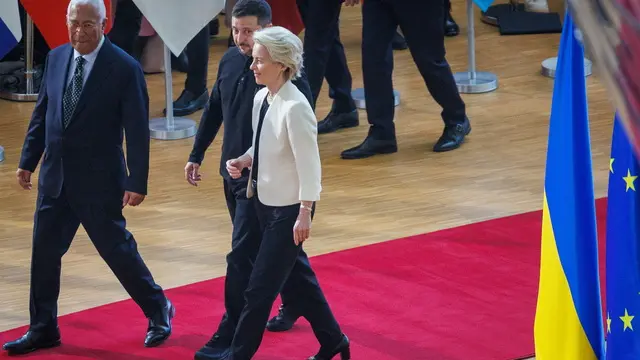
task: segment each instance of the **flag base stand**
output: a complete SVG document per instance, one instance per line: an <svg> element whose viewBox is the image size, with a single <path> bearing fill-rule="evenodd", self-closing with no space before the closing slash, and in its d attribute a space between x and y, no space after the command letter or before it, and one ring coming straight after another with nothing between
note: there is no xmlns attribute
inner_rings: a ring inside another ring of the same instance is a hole
<svg viewBox="0 0 640 360"><path fill-rule="evenodd" d="M464 72L460 72L453 74L459 93L467 93L471 94L491 92L498 88L498 80L495 74L487 72L480 72L476 71L475 47L474 14L474 5L473 0L467 0L467 9L468 27L467 31L468 51L468 70Z"/></svg>
<svg viewBox="0 0 640 360"><path fill-rule="evenodd" d="M0 148L0 163L4 161L5 157L4 156L4 149L1 145Z"/></svg>
<svg viewBox="0 0 640 360"><path fill-rule="evenodd" d="M164 49L165 94L166 98L166 117L152 118L149 123L150 137L159 140L175 140L188 138L194 136L197 131L196 122L190 119L181 117L175 117L173 109L172 81L171 56L170 49L165 44Z"/></svg>
<svg viewBox="0 0 640 360"><path fill-rule="evenodd" d="M366 109L365 94L364 89L362 88L357 88L353 90L351 94L357 108L360 109ZM396 106L397 107L400 103L400 92L394 89L393 91L394 97L394 106Z"/></svg>
<svg viewBox="0 0 640 360"><path fill-rule="evenodd" d="M454 74L454 77L459 93L473 94L490 92L496 90L498 87L498 81L497 76L492 73L486 72L459 72Z"/></svg>
<svg viewBox="0 0 640 360"><path fill-rule="evenodd" d="M174 140L187 138L195 136L197 130L195 121L187 118L177 117L173 117L173 126L171 127L167 126L167 118L163 117L159 118L152 118L149 123L150 134L151 138L161 140Z"/></svg>
<svg viewBox="0 0 640 360"><path fill-rule="evenodd" d="M551 78L555 78L558 57L553 57L544 60L541 64L541 75ZM592 62L585 58L584 61L584 69L585 77L592 75Z"/></svg>
<svg viewBox="0 0 640 360"><path fill-rule="evenodd" d="M36 72L33 68L33 48L34 44L33 31L33 22L30 16L26 15L26 31L24 43L25 47L25 69L23 73L19 75L19 82L20 86L17 92L13 92L5 90L0 91L0 98L8 100L23 102L33 102L37 100L38 96L38 90L35 89L34 79L34 75Z"/></svg>

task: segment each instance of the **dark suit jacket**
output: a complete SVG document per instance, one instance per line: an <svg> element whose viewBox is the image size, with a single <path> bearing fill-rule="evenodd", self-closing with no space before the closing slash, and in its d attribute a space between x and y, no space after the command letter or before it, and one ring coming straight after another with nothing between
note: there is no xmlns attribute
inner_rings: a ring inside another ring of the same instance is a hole
<svg viewBox="0 0 640 360"><path fill-rule="evenodd" d="M29 126L23 148L19 168L34 172L44 152L44 157L40 171L38 189L43 196L58 197L64 187L68 196L90 200L102 200L121 197L126 190L146 195L149 166L149 101L145 78L139 63L105 38L83 90L68 128L63 128L63 97L67 82L70 62L73 58L73 47L68 44L56 48L47 55L39 96ZM123 150L123 129L126 134L127 162Z"/></svg>

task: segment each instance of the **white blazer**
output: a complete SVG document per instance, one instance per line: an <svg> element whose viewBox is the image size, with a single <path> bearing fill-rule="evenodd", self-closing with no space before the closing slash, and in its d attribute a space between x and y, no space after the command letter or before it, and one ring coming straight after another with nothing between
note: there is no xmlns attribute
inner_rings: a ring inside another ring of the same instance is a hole
<svg viewBox="0 0 640 360"><path fill-rule="evenodd" d="M316 201L320 200L321 184L321 165L317 140L317 123L315 114L306 98L291 81L287 81L276 94L265 115L260 135L259 154L259 166L257 180L258 197L261 203L270 206L285 206L297 204L301 201ZM252 115L253 132L253 144L246 152L253 160L257 128L262 105L268 93L266 86L255 94ZM247 198L254 196L252 187L250 183L247 190Z"/></svg>

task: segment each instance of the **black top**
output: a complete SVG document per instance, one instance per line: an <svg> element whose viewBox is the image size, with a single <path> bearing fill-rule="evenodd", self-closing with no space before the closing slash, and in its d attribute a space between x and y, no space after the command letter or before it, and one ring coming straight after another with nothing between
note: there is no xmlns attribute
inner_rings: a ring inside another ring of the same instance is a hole
<svg viewBox="0 0 640 360"><path fill-rule="evenodd" d="M204 158L206 151L215 138L224 121L224 129L222 151L220 162L220 174L227 179L231 178L226 170L226 161L243 155L252 144L253 137L252 122L252 112L254 96L263 86L256 84L254 74L249 67L254 59L243 54L236 46L227 50L219 63L217 77L208 103L202 115L189 161L201 164ZM293 82L309 101L309 103L313 104L310 88L305 74ZM243 176L248 176L248 170L244 169Z"/></svg>
<svg viewBox="0 0 640 360"><path fill-rule="evenodd" d="M259 150L260 138L262 127L266 113L269 107L269 104L266 97L265 98L262 107L261 107L259 120L256 131L256 138L255 142L251 175L252 175L252 180L257 180L258 169L259 163L258 158L259 160Z"/></svg>

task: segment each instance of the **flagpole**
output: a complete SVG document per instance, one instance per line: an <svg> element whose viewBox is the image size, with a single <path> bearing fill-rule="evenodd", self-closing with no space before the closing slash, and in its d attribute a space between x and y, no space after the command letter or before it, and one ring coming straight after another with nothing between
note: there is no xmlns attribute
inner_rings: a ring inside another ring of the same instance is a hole
<svg viewBox="0 0 640 360"><path fill-rule="evenodd" d="M498 88L498 83L497 76L489 72L480 72L476 71L475 44L474 17L474 7L473 0L467 0L467 9L468 27L467 31L468 39L468 71L455 73L454 78L458 88L458 91L462 93L484 93L493 91Z"/></svg>
<svg viewBox="0 0 640 360"><path fill-rule="evenodd" d="M34 38L33 33L34 27L32 19L27 13L26 18L26 32L24 41L25 51L25 69L22 74L24 77L24 82L21 81L21 85L17 92L13 92L0 89L0 98L7 100L10 100L24 102L31 102L36 101L38 97L38 93L35 89L33 76L36 72L33 68L33 54Z"/></svg>
<svg viewBox="0 0 640 360"><path fill-rule="evenodd" d="M166 109L165 117L155 118L151 119L149 123L150 129L150 134L151 138L161 140L174 140L188 138L194 136L197 130L195 121L182 117L175 117L173 113L172 71L171 64L171 50L164 44L164 63L165 85Z"/></svg>
<svg viewBox="0 0 640 360"><path fill-rule="evenodd" d="M541 75L551 78L555 78L555 74L557 65L557 60L558 60L557 56L555 57L548 58L541 62ZM592 62L588 59L584 57L584 72L586 78L592 74ZM565 3L565 12L569 11L568 6L568 2L565 0L564 5Z"/></svg>

